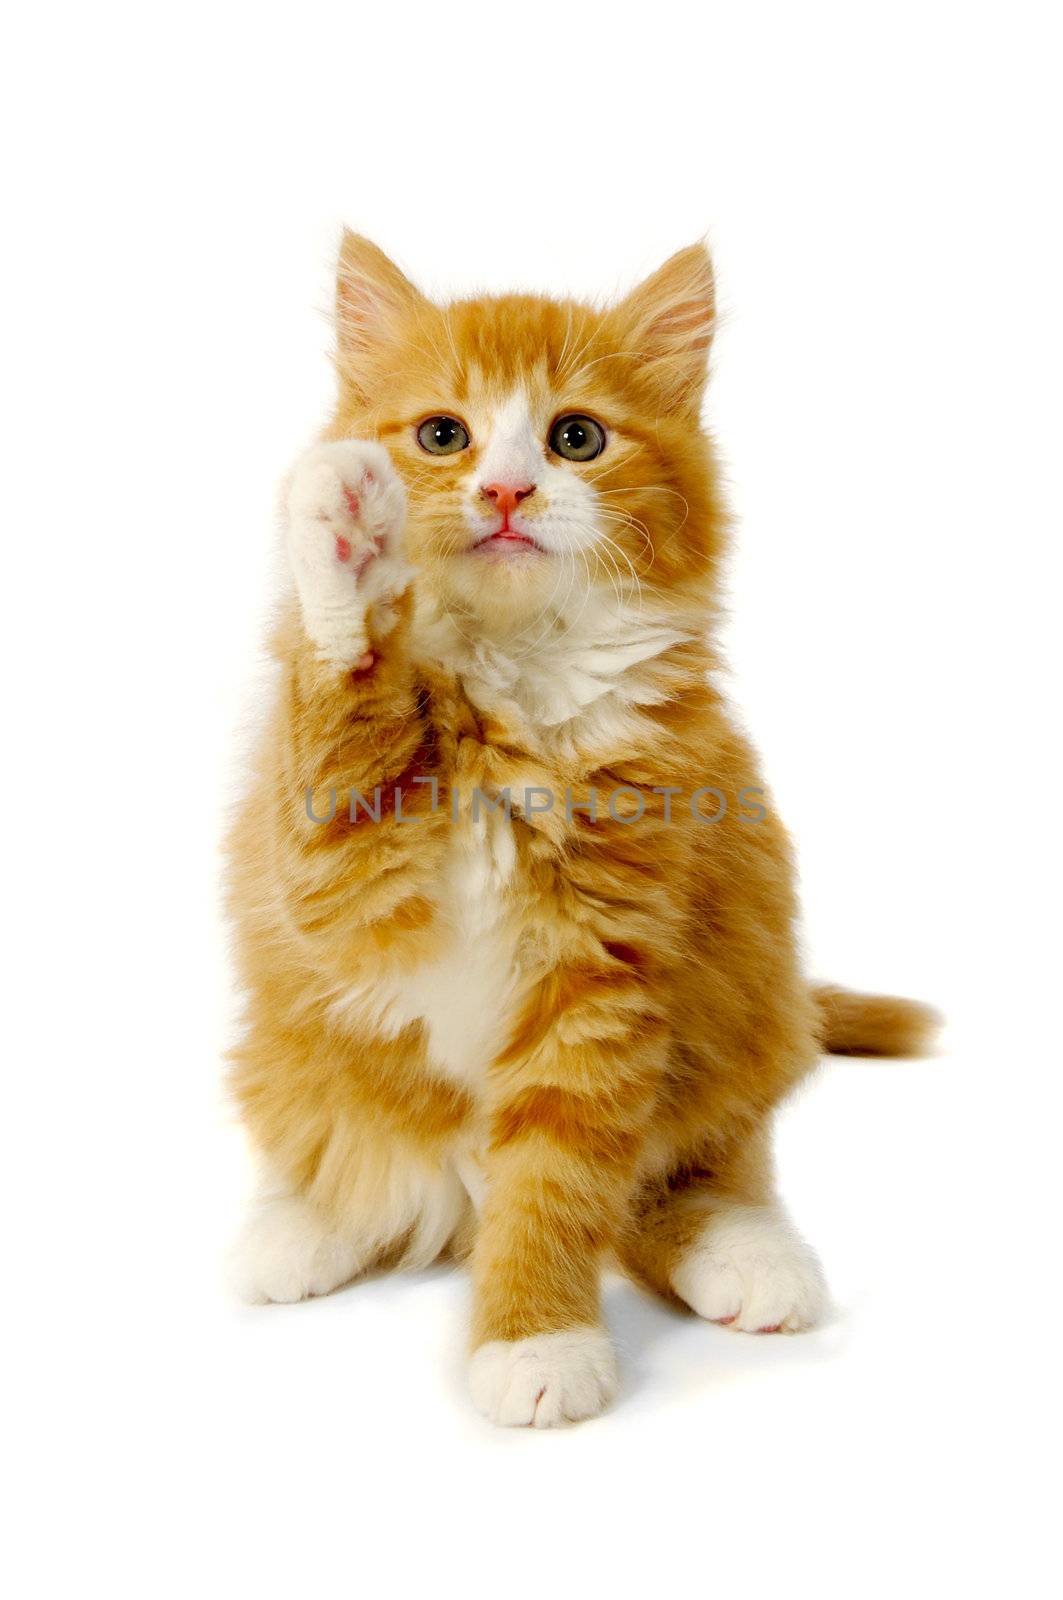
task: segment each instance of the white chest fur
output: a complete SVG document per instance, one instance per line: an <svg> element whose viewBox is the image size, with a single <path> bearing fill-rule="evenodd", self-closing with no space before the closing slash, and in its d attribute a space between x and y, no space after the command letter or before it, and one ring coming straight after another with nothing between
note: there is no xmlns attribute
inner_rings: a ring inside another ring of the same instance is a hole
<svg viewBox="0 0 1063 1600"><path fill-rule="evenodd" d="M379 978L353 987L333 1003L333 1014L354 1025L367 1024L386 1037L394 1037L413 1022L423 1026L432 1067L474 1091L504 1040L516 988L514 972L515 930L506 906L506 890L517 860L511 826L501 814L483 813L476 823L468 822L454 827L438 890L439 913L448 935L442 952L435 960L393 977Z"/></svg>

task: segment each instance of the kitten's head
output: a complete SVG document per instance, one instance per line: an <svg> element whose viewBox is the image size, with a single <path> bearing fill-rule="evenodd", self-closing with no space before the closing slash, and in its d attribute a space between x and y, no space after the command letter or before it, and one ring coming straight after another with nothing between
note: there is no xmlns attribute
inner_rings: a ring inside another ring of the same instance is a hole
<svg viewBox="0 0 1063 1600"><path fill-rule="evenodd" d="M603 312L575 302L523 296L472 299L441 306L427 300L371 242L348 232L342 244L337 291L339 406L331 435L374 437L386 445L408 488L408 551L446 606L506 628L534 618L571 620L594 594L637 602L641 593L702 593L718 553L721 523L710 451L698 419L714 315L712 268L703 245L683 249L618 305Z"/></svg>

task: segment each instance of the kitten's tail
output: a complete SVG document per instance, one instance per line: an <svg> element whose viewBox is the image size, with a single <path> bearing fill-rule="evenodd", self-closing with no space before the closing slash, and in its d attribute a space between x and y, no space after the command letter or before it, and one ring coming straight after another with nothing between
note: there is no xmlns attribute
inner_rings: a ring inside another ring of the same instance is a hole
<svg viewBox="0 0 1063 1600"><path fill-rule="evenodd" d="M818 1035L824 1050L830 1054L881 1057L913 1057L927 1054L942 1021L940 1015L926 1004L903 998L862 994L827 985L817 985L811 990L820 1018Z"/></svg>

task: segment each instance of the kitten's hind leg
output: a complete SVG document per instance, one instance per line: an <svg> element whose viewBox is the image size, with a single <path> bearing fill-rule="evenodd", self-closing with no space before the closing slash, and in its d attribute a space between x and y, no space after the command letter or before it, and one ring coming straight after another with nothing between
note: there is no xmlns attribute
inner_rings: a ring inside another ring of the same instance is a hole
<svg viewBox="0 0 1063 1600"><path fill-rule="evenodd" d="M229 1277L231 1286L239 1298L250 1304L289 1303L326 1294L350 1281L370 1265L371 1255L353 1232L342 1227L306 1198L290 1192L275 1192L261 1195L255 1202L229 1255Z"/></svg>
<svg viewBox="0 0 1063 1600"><path fill-rule="evenodd" d="M229 1283L238 1297L250 1304L289 1303L327 1294L371 1270L386 1267L410 1270L425 1267L440 1256L467 1222L468 1196L451 1161L416 1158L380 1136L358 1151L338 1142L342 1176L333 1205L326 1210L315 1197L276 1182L256 1199L229 1256Z"/></svg>
<svg viewBox="0 0 1063 1600"><path fill-rule="evenodd" d="M794 1332L809 1328L821 1319L829 1301L819 1258L799 1234L774 1193L767 1153L767 1130L762 1130L732 1159L719 1163L718 1170L680 1171L645 1187L633 1213L623 1252L625 1263L634 1273L665 1294L679 1298L704 1319L741 1331L761 1333Z"/></svg>
<svg viewBox="0 0 1063 1600"><path fill-rule="evenodd" d="M826 1302L826 1289L819 1261L777 1201L761 1206L721 1200L704 1204L700 1231L671 1269L671 1289L703 1318L741 1331L762 1333L795 1332L809 1328L821 1319Z"/></svg>

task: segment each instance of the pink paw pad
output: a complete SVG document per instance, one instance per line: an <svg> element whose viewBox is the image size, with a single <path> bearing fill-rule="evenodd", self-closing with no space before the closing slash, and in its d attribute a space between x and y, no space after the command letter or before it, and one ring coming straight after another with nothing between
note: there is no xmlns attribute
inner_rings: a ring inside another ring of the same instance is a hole
<svg viewBox="0 0 1063 1600"><path fill-rule="evenodd" d="M769 1325L762 1327L757 1330L759 1334L775 1334L781 1332L782 1324Z"/></svg>
<svg viewBox="0 0 1063 1600"><path fill-rule="evenodd" d="M344 535L337 535L335 542L336 553L337 557L340 561L345 563L350 560L352 549L350 542Z"/></svg>
<svg viewBox="0 0 1063 1600"><path fill-rule="evenodd" d="M359 498L355 491L344 485L343 492L348 509L351 516L357 518L360 510L360 503Z"/></svg>

